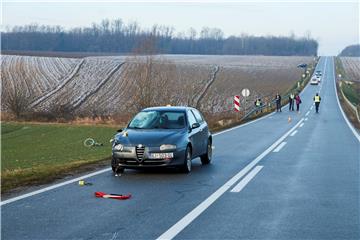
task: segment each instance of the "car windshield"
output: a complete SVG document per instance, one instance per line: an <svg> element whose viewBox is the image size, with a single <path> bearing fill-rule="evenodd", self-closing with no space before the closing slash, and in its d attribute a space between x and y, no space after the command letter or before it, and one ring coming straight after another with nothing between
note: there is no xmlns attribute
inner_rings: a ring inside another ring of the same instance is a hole
<svg viewBox="0 0 360 240"><path fill-rule="evenodd" d="M185 127L185 112L163 111L142 111L137 114L131 121L128 126L128 128L139 129L181 129Z"/></svg>

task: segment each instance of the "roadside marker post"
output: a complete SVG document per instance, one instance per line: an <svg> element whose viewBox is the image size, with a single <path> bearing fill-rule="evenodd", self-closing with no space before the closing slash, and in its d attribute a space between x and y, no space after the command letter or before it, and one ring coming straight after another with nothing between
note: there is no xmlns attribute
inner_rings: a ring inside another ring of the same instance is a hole
<svg viewBox="0 0 360 240"><path fill-rule="evenodd" d="M247 98L250 94L250 90L246 88L244 88L241 93L242 93L242 95L245 99L244 111L244 115L246 115L246 108L247 102Z"/></svg>
<svg viewBox="0 0 360 240"><path fill-rule="evenodd" d="M241 111L240 110L240 96L239 95L235 95L234 98L234 110L237 112Z"/></svg>
<svg viewBox="0 0 360 240"><path fill-rule="evenodd" d="M234 107L235 113L239 113L240 111L240 97L239 95L235 95L234 98ZM236 119L239 120L240 120L240 114L236 114Z"/></svg>

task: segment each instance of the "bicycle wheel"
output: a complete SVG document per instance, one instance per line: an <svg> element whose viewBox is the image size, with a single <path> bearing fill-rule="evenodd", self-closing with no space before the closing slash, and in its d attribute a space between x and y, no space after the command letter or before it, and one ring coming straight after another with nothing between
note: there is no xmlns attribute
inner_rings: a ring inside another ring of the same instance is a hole
<svg viewBox="0 0 360 240"><path fill-rule="evenodd" d="M95 140L91 138L87 138L83 143L85 147L90 147L94 145L95 144Z"/></svg>

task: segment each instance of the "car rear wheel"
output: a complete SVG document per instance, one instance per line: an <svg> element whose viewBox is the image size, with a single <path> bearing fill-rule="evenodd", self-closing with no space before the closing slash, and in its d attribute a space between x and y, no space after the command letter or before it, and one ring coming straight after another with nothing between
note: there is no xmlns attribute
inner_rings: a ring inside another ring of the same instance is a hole
<svg viewBox="0 0 360 240"><path fill-rule="evenodd" d="M191 150L190 147L187 147L186 150L185 158L182 168L181 167L182 172L187 173L191 172L192 164Z"/></svg>
<svg viewBox="0 0 360 240"><path fill-rule="evenodd" d="M199 158L201 158L201 163L204 165L209 164L211 162L212 156L212 144L210 140L209 138L207 146L207 152Z"/></svg>

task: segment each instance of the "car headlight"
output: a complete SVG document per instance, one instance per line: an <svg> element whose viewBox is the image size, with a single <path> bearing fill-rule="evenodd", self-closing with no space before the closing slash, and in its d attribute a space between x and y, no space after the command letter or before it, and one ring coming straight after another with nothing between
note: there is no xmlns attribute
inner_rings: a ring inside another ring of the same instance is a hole
<svg viewBox="0 0 360 240"><path fill-rule="evenodd" d="M118 144L114 146L114 150L121 151L123 151L124 147L122 144Z"/></svg>
<svg viewBox="0 0 360 240"><path fill-rule="evenodd" d="M160 150L162 151L167 150L175 150L176 149L176 145L166 144L164 144L160 146Z"/></svg>

